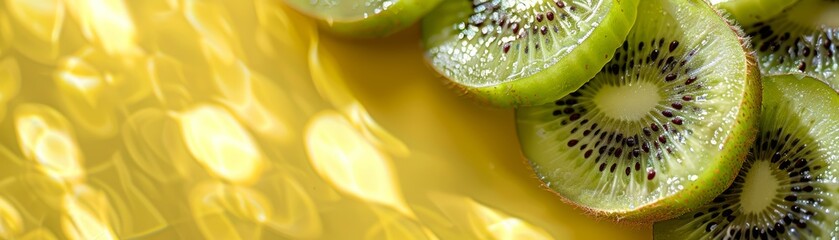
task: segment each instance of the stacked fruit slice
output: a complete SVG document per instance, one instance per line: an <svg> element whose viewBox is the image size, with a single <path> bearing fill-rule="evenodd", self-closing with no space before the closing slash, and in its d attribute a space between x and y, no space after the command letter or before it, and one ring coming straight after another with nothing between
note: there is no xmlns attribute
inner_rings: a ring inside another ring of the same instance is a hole
<svg viewBox="0 0 839 240"><path fill-rule="evenodd" d="M438 4L442 0L284 0L289 6L317 19L329 30L340 35L358 38L380 37L392 34L413 24Z"/></svg>
<svg viewBox="0 0 839 240"><path fill-rule="evenodd" d="M755 21L747 17L734 16L742 24L745 31L752 40L753 47L757 52L761 69L764 74L781 74L791 72L799 72L810 75L822 80L835 89L839 89L839 1L831 0L801 0L787 8L779 14L769 15L759 20Z"/></svg>
<svg viewBox="0 0 839 240"><path fill-rule="evenodd" d="M839 94L817 79L800 75L779 75L764 78L764 99L757 141L752 146L747 159L732 185L709 203L690 213L673 220L657 223L654 228L656 237L660 239L772 239L836 239L839 235L837 207L839 203L839 171L837 167L839 153Z"/></svg>
<svg viewBox="0 0 839 240"><path fill-rule="evenodd" d="M327 28L339 32L353 31L363 37L395 32L427 13L421 21L422 41L429 64L457 88L478 101L494 105L516 107L517 128L522 150L543 182L564 200L596 216L633 223L655 223L655 237L664 239L705 238L798 238L839 239L839 98L839 1L833 0L598 0L454 0L448 1L386 0L328 1L286 0L297 8L324 21ZM369 11L369 7L388 3L402 7Z"/></svg>
<svg viewBox="0 0 839 240"><path fill-rule="evenodd" d="M835 89L839 89L839 56L835 53L839 47L839 2L818 0L784 1L758 0L735 0L719 4L743 25L757 53L761 71L764 75L764 98L757 139L733 184L720 195L700 208L675 219L654 224L656 239L839 239L839 205L839 170L837 166L839 157L839 97ZM753 9L766 9L758 13Z"/></svg>
<svg viewBox="0 0 839 240"><path fill-rule="evenodd" d="M530 159L534 169L544 182L565 199L594 213L625 220L656 220L677 216L710 200L730 184L752 141L759 111L760 95L758 72L735 31L707 3L673 0L646 0L641 2L636 23L624 44L613 53L612 60L592 79L574 93L546 105L518 108L517 113L518 131L524 154Z"/></svg>
<svg viewBox="0 0 839 240"><path fill-rule="evenodd" d="M543 104L574 91L594 76L597 72L610 58L615 49L624 41L635 19L638 0L611 0L577 1L547 0L523 1L480 0L470 1L456 0L444 2L422 21L423 40L428 60L435 69L453 82L456 87L465 90L477 99L501 106Z"/></svg>

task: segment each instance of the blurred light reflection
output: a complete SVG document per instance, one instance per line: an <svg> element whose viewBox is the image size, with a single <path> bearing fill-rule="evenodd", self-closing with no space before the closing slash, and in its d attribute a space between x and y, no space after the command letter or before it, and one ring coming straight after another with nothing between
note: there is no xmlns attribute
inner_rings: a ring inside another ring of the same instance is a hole
<svg viewBox="0 0 839 240"><path fill-rule="evenodd" d="M398 212L387 209L381 209L374 207L373 209L378 217L377 222L365 233L365 239L372 239L415 240L435 240L439 239L435 233L425 226L414 217L407 216Z"/></svg>
<svg viewBox="0 0 839 240"><path fill-rule="evenodd" d="M6 110L6 103L16 96L20 87L20 73L19 66L15 58L7 57L0 60L0 122L2 122L4 118Z"/></svg>
<svg viewBox="0 0 839 240"><path fill-rule="evenodd" d="M511 216L499 210L487 206L477 202L470 198L452 195L444 193L434 193L429 196L436 205L459 227L472 233L477 239L497 239L501 240L514 239L554 239L545 230L533 225L522 219Z"/></svg>
<svg viewBox="0 0 839 240"><path fill-rule="evenodd" d="M15 122L21 150L26 157L38 163L38 168L45 174L58 181L75 181L84 178L84 170L82 166L82 157L68 123L62 115L51 108L41 105L30 104L18 107L16 111Z"/></svg>
<svg viewBox="0 0 839 240"><path fill-rule="evenodd" d="M59 239L51 231L45 228L35 228L37 229L27 232L27 233L18 239L22 240L55 240Z"/></svg>
<svg viewBox="0 0 839 240"><path fill-rule="evenodd" d="M317 205L299 182L288 176L282 176L278 175L273 177L264 179L271 183L272 187L265 191L266 197L277 202L274 209L273 217L266 223L268 227L292 238L303 238L308 239L321 237L323 228L319 214Z"/></svg>
<svg viewBox="0 0 839 240"><path fill-rule="evenodd" d="M228 65L232 64L238 57L242 55L238 39L234 33L229 15L221 6L212 1L190 0L184 0L184 14L189 22L204 38L200 40L201 44L206 44L213 53L219 56L222 61Z"/></svg>
<svg viewBox="0 0 839 240"><path fill-rule="evenodd" d="M19 51L30 58L39 62L48 63L58 57L59 51L58 49L59 45L58 39L61 33L64 22L65 9L64 4L61 0L5 0L5 6L16 23L15 37L14 44Z"/></svg>
<svg viewBox="0 0 839 240"><path fill-rule="evenodd" d="M0 234L0 239L526 239L569 238L568 230L598 239L646 237L649 231L627 235L628 230L612 225L568 218L582 217L540 190L523 168L517 168L519 153L504 140L512 136L509 111L484 109L451 94L422 63L419 26L384 39L349 40L322 33L315 21L275 0L0 0ZM429 194L438 191L455 192L462 195Z"/></svg>
<svg viewBox="0 0 839 240"><path fill-rule="evenodd" d="M319 41L317 35L313 35L311 39L309 54L309 66L311 73L312 80L322 97L330 103L349 118L353 125L360 129L364 136L379 147L386 149L397 156L403 157L408 156L410 152L406 145L377 124L369 114L361 103L353 97L346 85L343 78L336 68L338 65L328 52L323 52L319 50Z"/></svg>
<svg viewBox="0 0 839 240"><path fill-rule="evenodd" d="M261 153L253 139L228 111L222 108L210 105L198 105L186 112L174 115L180 124L185 143L190 151L197 160L215 175L225 180L237 183L250 183L258 177L264 160Z"/></svg>
<svg viewBox="0 0 839 240"><path fill-rule="evenodd" d="M268 201L262 194L246 188L216 183L205 183L199 185L191 191L189 199L195 221L206 239L223 239L227 240L240 239L259 239L262 225L272 217L272 207Z"/></svg>
<svg viewBox="0 0 839 240"><path fill-rule="evenodd" d="M63 197L63 208L66 214L62 219L62 227L66 236L70 239L80 240L97 239L105 240L118 238L109 224L110 210L110 205L106 196L102 193L92 189L84 185L74 187L73 192Z"/></svg>
<svg viewBox="0 0 839 240"><path fill-rule="evenodd" d="M207 51L208 60L213 70L213 79L216 87L221 93L223 97L216 100L227 106L245 123L253 130L268 138L277 140L286 141L290 140L291 131L283 117L292 106L285 96L284 92L258 74L253 72L240 61L235 61L231 64L227 64L214 51Z"/></svg>
<svg viewBox="0 0 839 240"><path fill-rule="evenodd" d="M54 79L64 106L71 118L83 127L85 131L104 138L112 136L118 132L118 125L114 111L122 104L132 103L146 96L150 91L148 80L142 65L144 56L138 49L120 56L120 60L112 60L103 51L88 46L70 56L64 58L60 61Z"/></svg>
<svg viewBox="0 0 839 240"><path fill-rule="evenodd" d="M154 179L161 182L172 182L188 176L187 161L192 161L181 142L177 122L161 110L153 109L144 109L132 114L126 121L122 129L124 145L128 156L139 170Z"/></svg>
<svg viewBox="0 0 839 240"><path fill-rule="evenodd" d="M23 220L20 214L11 204L2 197L0 197L0 238L7 239L11 239L13 238L22 232L24 228L23 224Z"/></svg>
<svg viewBox="0 0 839 240"><path fill-rule="evenodd" d="M141 191L137 184L142 178L135 176L140 173L127 166L123 158L122 154L115 154L110 160L110 164L95 171L92 169L87 173L90 179L88 184L93 187L99 190L110 200L112 212L112 226L115 232L122 238L134 238L146 236L163 230L168 224L159 210L157 206L150 202L149 196L156 193L148 190Z"/></svg>
<svg viewBox="0 0 839 240"><path fill-rule="evenodd" d="M55 179L45 175L40 172L33 171L29 171L13 178L13 183L9 189L3 190L13 193L17 193L13 196L19 197L19 199L26 199L24 202L16 201L25 207L19 209L23 215L25 215L32 219L31 217L36 216L42 217L46 215L53 216L60 212L63 206L63 197L68 191L69 186L64 182L60 182Z"/></svg>
<svg viewBox="0 0 839 240"><path fill-rule="evenodd" d="M300 21L300 19L293 19L289 16L290 10L280 2L271 0L255 0L255 4L256 16L260 24L264 26L264 29L276 39L280 41L287 46L294 46L301 47L305 46L306 42L300 41L302 37L298 35L301 31L312 32L314 25L309 21Z"/></svg>
<svg viewBox="0 0 839 240"><path fill-rule="evenodd" d="M12 43L14 36L14 32L12 31L12 27L10 21L8 17L8 13L4 9L0 9L0 56L2 56L8 49Z"/></svg>
<svg viewBox="0 0 839 240"><path fill-rule="evenodd" d="M389 206L409 216L414 216L406 205L400 194L396 179L392 171L389 157L377 149L364 138L346 119L343 115L333 111L326 110L313 116L306 128L306 147L311 163L320 175L340 190L365 200Z"/></svg>
<svg viewBox="0 0 839 240"><path fill-rule="evenodd" d="M187 81L183 71L182 64L175 59L167 55L158 52L152 55L147 62L146 67L149 72L149 80L156 98L163 104L166 109L177 111L185 110L193 101L190 93L187 89Z"/></svg>
<svg viewBox="0 0 839 240"><path fill-rule="evenodd" d="M64 0L67 4L68 10L77 20L85 37L90 41L99 43L108 54L116 54L131 51L135 47L136 35L135 28L123 0Z"/></svg>

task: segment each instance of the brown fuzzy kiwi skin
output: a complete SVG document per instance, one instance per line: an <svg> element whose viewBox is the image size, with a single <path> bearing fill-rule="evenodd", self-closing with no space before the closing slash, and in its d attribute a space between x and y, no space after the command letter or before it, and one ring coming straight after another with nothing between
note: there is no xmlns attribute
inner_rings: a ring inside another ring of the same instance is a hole
<svg viewBox="0 0 839 240"><path fill-rule="evenodd" d="M738 26L734 25L715 8L706 2L696 0L704 3L708 8L713 10L730 28L733 33L737 35L745 57L746 70L745 89L744 94L739 106L737 125L732 131L731 135L725 140L724 147L719 156L711 162L724 163L717 166L716 170L703 173L690 187L668 198L657 201L632 210L608 212L584 206L566 198L543 183L543 187L548 189L560 198L564 202L584 211L594 218L615 222L619 224L634 227L648 226L655 222L674 218L703 206L721 193L732 184L748 154L751 146L754 142L758 131L759 116L761 111L762 91L761 77L756 61L755 53L751 49L744 33ZM710 175L731 176L726 178L715 177ZM734 159L734 162L727 159Z"/></svg>

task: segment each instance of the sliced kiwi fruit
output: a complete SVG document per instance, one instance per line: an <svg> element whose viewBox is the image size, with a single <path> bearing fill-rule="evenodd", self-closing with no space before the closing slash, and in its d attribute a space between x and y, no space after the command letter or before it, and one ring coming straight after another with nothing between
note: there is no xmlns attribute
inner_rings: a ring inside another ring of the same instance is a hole
<svg viewBox="0 0 839 240"><path fill-rule="evenodd" d="M320 20L321 25L332 32L345 36L361 38L383 37L399 31L415 23L424 15L436 6L442 0L285 0L290 6L305 14Z"/></svg>
<svg viewBox="0 0 839 240"><path fill-rule="evenodd" d="M739 24L749 25L760 21L764 21L773 16L781 12L793 4L798 0L709 0L712 4L725 10L731 14L731 15L738 16Z"/></svg>
<svg viewBox="0 0 839 240"><path fill-rule="evenodd" d="M536 0L526 1L504 0L450 0L442 3L422 20L422 36L427 58L433 68L451 81L455 87L480 101L499 106L530 106L544 104L574 91L594 76L597 72L611 57L613 52L624 40L635 19L638 0Z"/></svg>
<svg viewBox="0 0 839 240"><path fill-rule="evenodd" d="M763 74L780 74L794 72L801 72L822 79L835 89L839 89L839 1L833 0L800 0L780 13L753 23L746 23L752 17L745 15L733 14L734 18L743 25L744 30L752 40L753 47L757 52L759 63ZM742 10L738 7L728 10L734 13Z"/></svg>
<svg viewBox="0 0 839 240"><path fill-rule="evenodd" d="M711 202L692 212L672 220L661 222L654 225L655 239L839 239L839 165L839 111L839 93L815 79L798 74L766 77L764 81L764 95L763 110L759 124L760 131L747 159L733 184Z"/></svg>
<svg viewBox="0 0 839 240"><path fill-rule="evenodd" d="M552 103L517 109L517 128L522 149L540 179L566 201L583 208L596 215L619 220L646 222L675 217L700 206L718 195L733 181L755 136L761 96L759 76L752 56L744 46L739 33L706 2L693 0L645 0L640 3L637 21L626 42L613 53L613 59L592 79L578 90Z"/></svg>

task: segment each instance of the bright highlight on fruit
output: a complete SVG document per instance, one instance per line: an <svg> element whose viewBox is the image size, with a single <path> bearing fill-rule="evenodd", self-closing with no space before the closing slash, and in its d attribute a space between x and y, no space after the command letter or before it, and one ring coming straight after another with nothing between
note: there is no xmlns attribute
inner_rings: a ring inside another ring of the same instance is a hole
<svg viewBox="0 0 839 240"><path fill-rule="evenodd" d="M800 75L779 75L764 78L764 92L763 111L759 125L760 131L747 159L734 182L728 189L708 203L696 210L673 220L655 224L655 235L656 239L822 239L834 239L839 237L839 209L836 205L839 201L839 171L836 166L839 156L839 118L839 94L817 79Z"/></svg>
<svg viewBox="0 0 839 240"><path fill-rule="evenodd" d="M360 38L381 37L389 35L408 27L416 22L424 15L438 4L442 0L284 0L287 4L305 14L320 20L326 29L341 35Z"/></svg>
<svg viewBox="0 0 839 240"><path fill-rule="evenodd" d="M519 1L486 1L445 1L422 21L422 35L427 59L436 71L453 82L454 86L480 101L500 106L523 106L543 104L574 91L591 78L611 57L613 52L624 40L635 19L638 0L561 1L549 0Z"/></svg>
<svg viewBox="0 0 839 240"><path fill-rule="evenodd" d="M798 0L709 0L710 3L734 16L740 25L750 25L760 21L764 21L773 16L783 11L791 5L795 4Z"/></svg>
<svg viewBox="0 0 839 240"><path fill-rule="evenodd" d="M520 108L516 111L519 138L523 151L541 180L565 200L594 214L618 220L648 222L674 217L693 209L714 197L730 184L754 137L761 96L757 70L738 33L708 5L701 2L680 0L644 0L639 6L638 19L628 38L596 76L579 89L567 96L541 106Z"/></svg>

